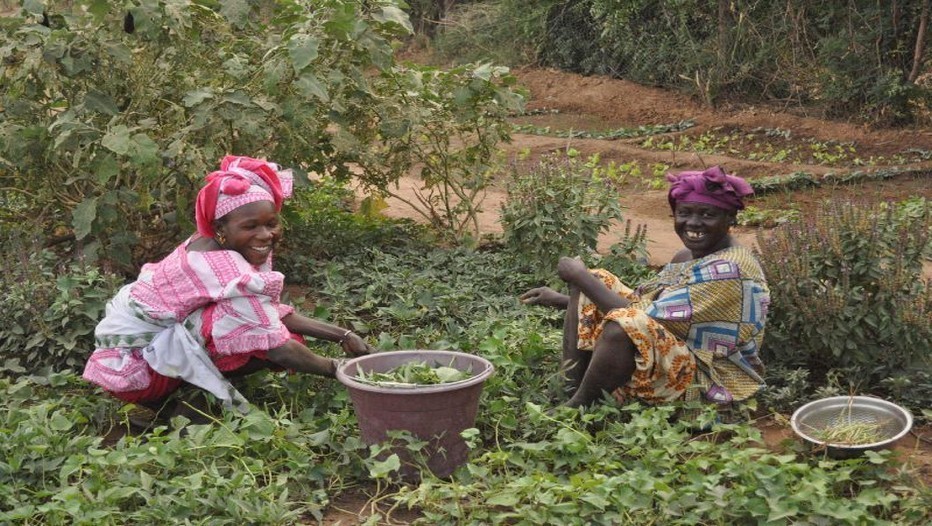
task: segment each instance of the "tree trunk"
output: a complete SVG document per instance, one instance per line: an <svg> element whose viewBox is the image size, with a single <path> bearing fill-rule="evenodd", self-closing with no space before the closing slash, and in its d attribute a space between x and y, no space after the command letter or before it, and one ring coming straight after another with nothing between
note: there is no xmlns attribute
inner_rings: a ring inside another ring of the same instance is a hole
<svg viewBox="0 0 932 526"><path fill-rule="evenodd" d="M918 77L922 66L927 28L929 15L929 0L923 0L922 7L914 52L913 63L912 68L907 79L909 83L914 83Z"/></svg>
<svg viewBox="0 0 932 526"><path fill-rule="evenodd" d="M729 0L718 0L718 52L719 66L724 65L726 59L728 55L729 22L728 18L729 8Z"/></svg>

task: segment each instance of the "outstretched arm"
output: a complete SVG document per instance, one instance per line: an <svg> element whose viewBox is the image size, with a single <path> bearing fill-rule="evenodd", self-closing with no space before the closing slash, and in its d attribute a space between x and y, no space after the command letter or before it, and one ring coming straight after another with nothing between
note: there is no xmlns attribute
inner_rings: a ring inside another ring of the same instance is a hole
<svg viewBox="0 0 932 526"><path fill-rule="evenodd" d="M290 332L325 340L340 343L345 353L351 356L357 356L372 353L376 350L364 341L361 337L350 330L306 317L297 313L292 313L282 318L282 322Z"/></svg>
<svg viewBox="0 0 932 526"><path fill-rule="evenodd" d="M566 309L569 303L569 296L558 292L549 287L539 287L531 289L519 296L519 300L526 305L540 305L560 309Z"/></svg>
<svg viewBox="0 0 932 526"><path fill-rule="evenodd" d="M288 340L285 344L267 351L267 359L275 364L290 370L330 377L335 377L337 365L336 360L320 356L314 353L310 349L294 340Z"/></svg>

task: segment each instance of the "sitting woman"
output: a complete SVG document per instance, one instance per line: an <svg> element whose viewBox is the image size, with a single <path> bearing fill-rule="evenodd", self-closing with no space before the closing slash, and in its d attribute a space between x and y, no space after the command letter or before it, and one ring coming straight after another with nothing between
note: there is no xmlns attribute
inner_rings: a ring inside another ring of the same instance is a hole
<svg viewBox="0 0 932 526"><path fill-rule="evenodd" d="M702 399L723 404L752 397L763 385L763 366L758 355L763 336L769 297L765 276L752 251L738 245L729 232L739 210L744 208L742 198L754 192L747 182L716 167L700 172L687 172L666 176L671 183L668 199L674 215L674 229L686 248L677 253L656 277L632 291L606 270L589 270L580 260L562 257L558 264L558 275L569 285L569 296L545 287L533 289L520 296L524 304L566 308L563 345L563 367L573 394L566 406L588 406L610 392L620 403L632 397L652 404L678 400L688 401Z"/></svg>
<svg viewBox="0 0 932 526"><path fill-rule="evenodd" d="M346 354L354 356L368 353L373 350L363 339L350 330L304 317L280 302L284 275L272 270L272 251L281 237L280 212L283 200L291 195L292 183L290 171L282 171L273 163L247 157L226 156L218 170L210 174L196 201L197 232L161 261L144 265L136 281L123 287L107 306L106 315L95 330L97 348L86 364L83 376L119 399L158 411L174 391L187 382L214 394L228 408L234 405L245 412L248 403L227 379L271 367L334 377L337 361L316 354L303 344L303 335L339 343Z"/></svg>

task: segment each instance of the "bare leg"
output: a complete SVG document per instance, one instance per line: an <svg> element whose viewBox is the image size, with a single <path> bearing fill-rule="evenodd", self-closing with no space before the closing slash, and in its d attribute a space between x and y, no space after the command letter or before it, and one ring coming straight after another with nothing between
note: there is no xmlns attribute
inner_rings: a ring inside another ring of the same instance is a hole
<svg viewBox="0 0 932 526"><path fill-rule="evenodd" d="M575 394L588 367L593 352L578 350L578 307L580 292L578 288L571 286L567 307L564 319L561 370L566 381L565 385L570 396Z"/></svg>
<svg viewBox="0 0 932 526"><path fill-rule="evenodd" d="M589 365L575 394L565 405L571 407L587 406L601 399L604 393L610 393L627 383L630 379L635 369L635 345L621 327L615 322L606 323L602 333L595 345Z"/></svg>

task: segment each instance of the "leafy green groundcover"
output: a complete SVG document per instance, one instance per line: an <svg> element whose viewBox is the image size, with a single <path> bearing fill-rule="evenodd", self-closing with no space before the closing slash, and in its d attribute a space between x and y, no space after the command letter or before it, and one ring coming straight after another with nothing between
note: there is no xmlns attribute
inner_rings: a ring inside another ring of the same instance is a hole
<svg viewBox="0 0 932 526"><path fill-rule="evenodd" d="M104 435L125 424L112 400L102 397L73 375L54 374L37 384L36 379L0 380L3 401L0 422L0 523L51 524L172 524L184 522L219 524L264 524L290 523L320 516L330 491L339 491L341 473L362 471L353 465L362 446L349 431L356 427L348 411L321 412L322 417L307 420L301 411L273 416L258 409L241 418L228 413L211 426L190 426L184 435L164 425L143 436L126 436L113 445L103 445ZM330 438L335 434L342 434L337 450Z"/></svg>
<svg viewBox="0 0 932 526"><path fill-rule="evenodd" d="M485 396L477 429L466 432L474 457L449 481L435 479L426 472L420 485L386 485L394 475L359 442L347 399L336 384L284 376L265 376L268 399L277 401L278 412L253 411L243 418L227 413L212 425L189 427L187 435L163 426L142 437L125 437L112 445L102 444L116 406L84 386L74 375L52 375L39 384L36 379L0 380L3 408L0 414L0 522L32 524L139 524L146 523L275 524L308 523L321 518L330 498L359 483L374 486L383 501L420 510L422 524L923 524L928 518L929 490L916 486L886 453L868 453L863 459L839 461L791 453L777 454L761 449L759 431L747 425L720 425L714 433L696 434L684 423L671 423L673 408L614 407L607 405L585 414L567 408L548 415L539 405L502 393L508 378L491 387L495 396Z"/></svg>
<svg viewBox="0 0 932 526"><path fill-rule="evenodd" d="M465 432L473 458L448 481L436 480L427 471L418 486L395 485L400 459L378 455L386 448L362 445L347 393L337 382L301 375L267 374L250 377L242 390L259 409L242 418L228 413L207 427L192 426L185 435L168 426L105 446L102 438L115 425L125 425L120 406L69 373L0 380L0 524L151 524L187 522L194 524L309 524L322 517L329 502L352 487L364 487L380 502L418 510L423 524L929 524L932 494L910 469L883 453L870 453L858 460L836 461L791 448L779 455L761 448L758 432L748 425L716 425L713 433L695 433L695 421L671 422L673 408L601 407L584 414L572 410L544 411L564 399L558 375L561 319L558 312L522 306L515 297L536 281L519 273L504 252L452 250L396 241L390 246L343 250L330 261L292 260L288 275L302 277L318 304L315 315L351 325L384 350L407 348L454 349L481 355L495 364L496 372L485 384L475 427ZM409 447L417 451L424 443L408 439ZM387 517L373 516L373 525Z"/></svg>

